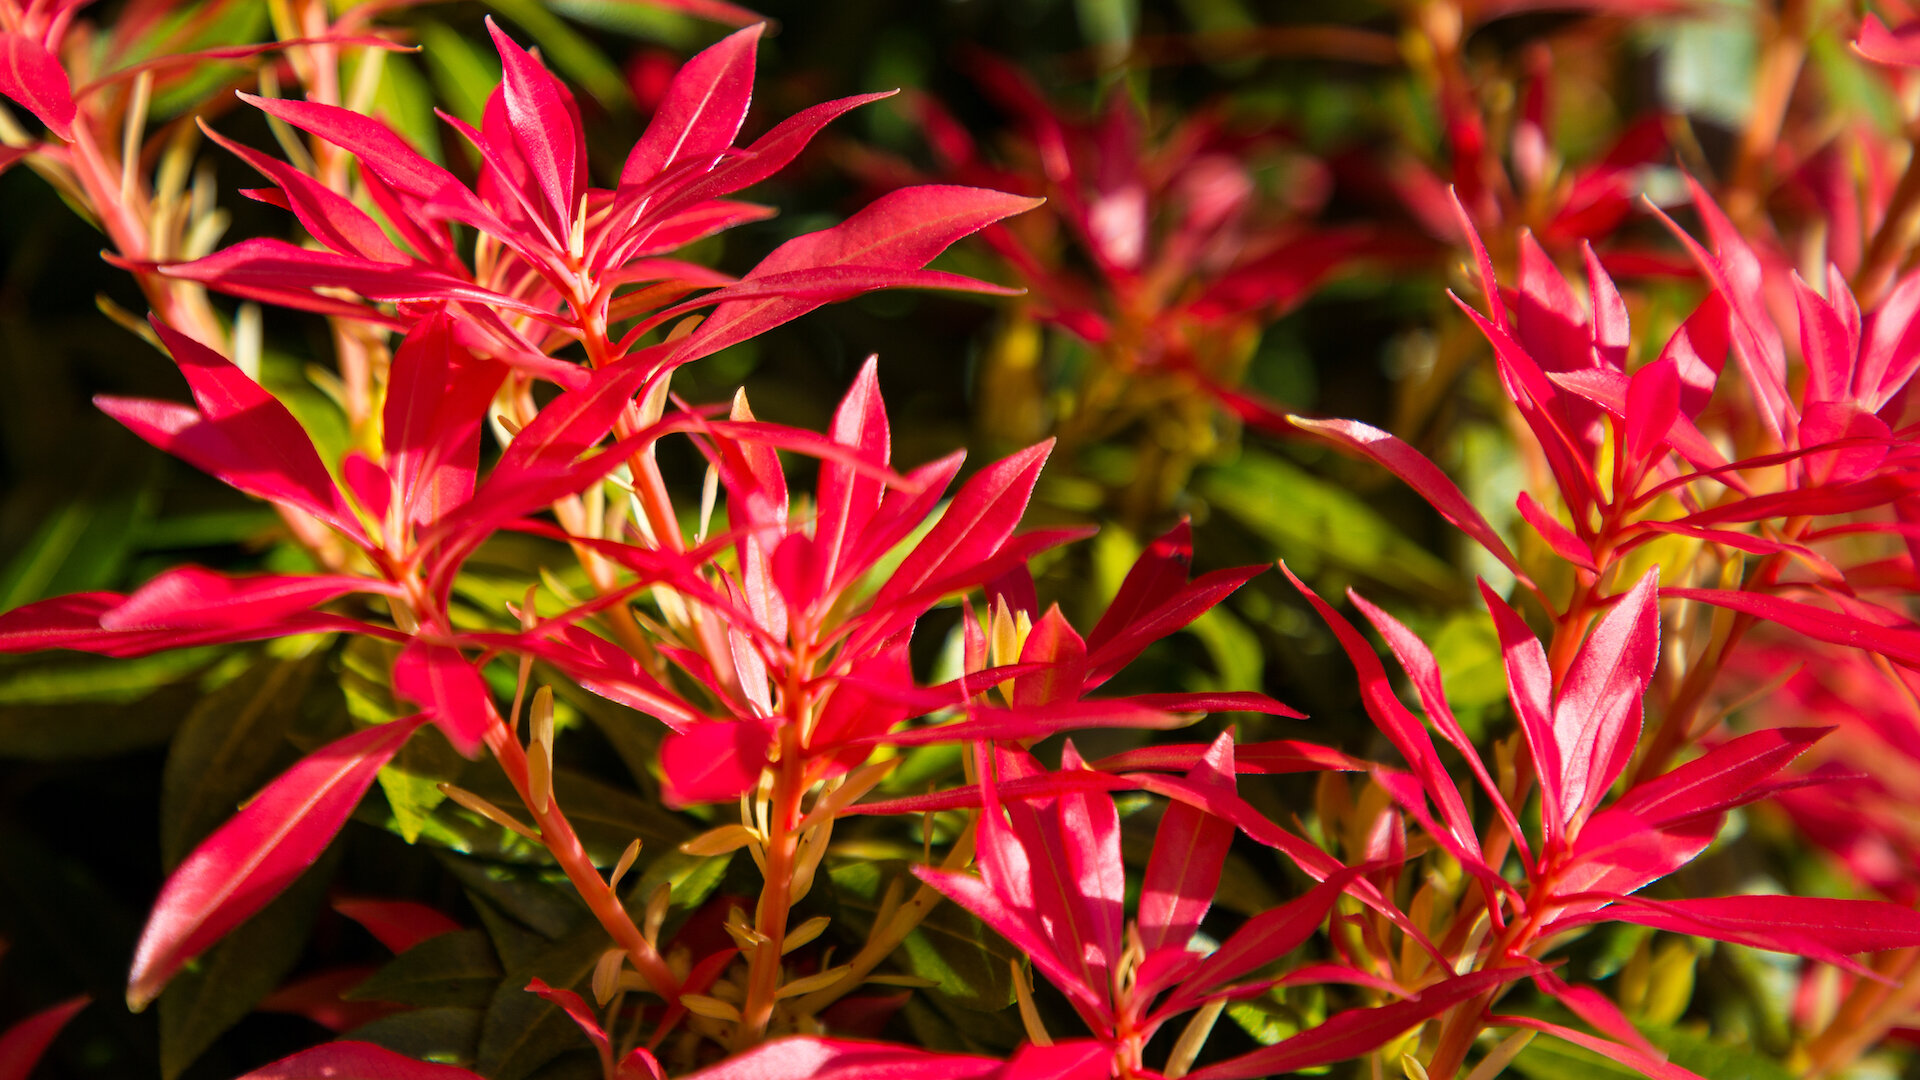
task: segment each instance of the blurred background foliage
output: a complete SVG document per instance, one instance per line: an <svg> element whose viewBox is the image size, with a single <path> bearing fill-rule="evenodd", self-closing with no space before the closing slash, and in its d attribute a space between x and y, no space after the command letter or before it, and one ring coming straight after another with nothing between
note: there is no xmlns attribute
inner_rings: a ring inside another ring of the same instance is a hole
<svg viewBox="0 0 1920 1080"><path fill-rule="evenodd" d="M1171 328L1220 381L1300 412L1357 418L1398 433L1431 454L1499 524L1523 480L1506 438L1504 399L1444 290L1460 281L1458 254L1389 180L1448 168L1430 58L1411 28L1425 5L1349 0L770 0L754 126L824 98L899 86L910 91L845 119L795 166L750 194L782 212L710 242L721 268L739 272L784 239L838 220L892 176L952 171L922 106L934 100L974 139L981 167L1025 174L1051 206L1013 225L1061 277L1098 283L1098 258L1070 243L1034 167L1021 116L1008 115L987 57L1022 71L1072 124L1132 110L1138 144L1115 167L1189 166L1193 123L1242 153L1249 201L1309 241L1275 264L1300 279L1243 315ZM330 858L141 1016L116 1008L136 930L166 868L274 772L380 701L381 658L330 642L297 641L108 661L59 653L0 663L0 1020L83 990L109 1005L83 1013L46 1076L226 1078L325 1036L309 1018L253 1007L287 981L344 964L378 965L386 955L361 928L326 909L328 895L413 896L472 927L408 969L385 971L411 1020L363 1030L411 1053L465 1055L497 1078L565 1074L574 1033L520 987L529 973L592 962L580 908L545 888L532 857L434 798L436 776L486 791L438 741L417 740L416 791L397 778ZM866 354L877 352L900 464L917 464L964 444L979 462L1042 434L1066 434L1028 522L1096 521L1103 533L1036 568L1040 595L1082 622L1101 610L1143 542L1186 516L1195 521L1197 570L1284 558L1326 596L1358 583L1432 641L1464 722L1477 737L1505 695L1491 630L1464 610L1479 563L1414 495L1378 471L1309 443L1252 430L1182 376L1128 361L1038 314L1045 294L1008 301L894 292L832 306L683 371L674 388L688 400L718 401L743 384L761 418L820 428ZM0 609L68 591L128 588L183 560L229 570L297 565L272 511L147 448L89 405L96 392L178 399L182 389L169 361L102 312L145 308L129 277L99 260L103 237L27 167L0 178ZM1462 43L1483 105L1509 116L1529 75L1551 65L1553 154L1568 164L1597 161L1634 116L1660 110L1678 147L1708 169L1726 162L1746 111L1757 49L1752 8L1725 5L1470 5ZM490 10L577 88L599 164L620 160L676 63L723 29L623 0L497 0L415 6L389 16L426 50L387 58L378 104L387 119L456 171L472 165L431 106L474 120L498 74L480 24ZM1350 670L1278 575L1267 575L1128 671L1141 688L1263 688L1313 720L1244 719L1246 738L1307 736L1355 753L1377 755ZM1650 954L1645 935L1623 932L1582 947L1574 962L1639 979L1639 1015L1669 1026L1691 1014L1695 983L1714 985L1715 1031L1744 1033L1763 1051L1782 1038L1780 975L1745 950ZM647 745L620 744L592 720L597 698L562 696L571 802L591 845L643 835L666 852L688 827L621 789L650 789ZM320 318L267 310L262 376L325 446L346 436L328 389L329 338ZM1020 1037L1002 970L958 973L895 1019L926 1045L1006 1048ZM1809 61L1834 109L1895 130L1895 104L1853 70L1838 37L1814 36ZM203 147L197 158L229 219L227 238L281 234L285 215L231 194L255 181L240 163ZM908 943L922 972L978 961L981 931L958 915ZM1249 849L1229 909L1256 911L1293 888L1269 853ZM1731 884L1819 872L1754 847L1699 864ZM852 863L816 899L856 933L880 880ZM646 871L701 879L683 895L704 896L752 868L667 855ZM1533 1077L1615 1076L1604 1064L1562 1048L1521 1058ZM1768 1077L1770 1067L1677 1034L1704 1075ZM1234 1009L1246 1040L1273 1041L1300 1021L1263 999ZM1313 783L1285 778L1249 794L1277 819L1311 810ZM944 265L996 281L1021 282L996 245L973 242ZM1635 173L1637 188L1670 203L1681 190L1672 158ZM502 545L482 554L505 578L537 571L541 552ZM1687 307L1676 297L1634 318L1657 341ZM264 6L238 5L227 33L243 41L264 33ZM1361 236L1360 255L1318 266L1324 236ZM1659 245L1644 215L1613 237L1616 250ZM222 130L267 147L265 124L234 111ZM1162 285L1174 296L1212 271L1198 257ZM675 481L698 490L697 459L667 455Z"/></svg>

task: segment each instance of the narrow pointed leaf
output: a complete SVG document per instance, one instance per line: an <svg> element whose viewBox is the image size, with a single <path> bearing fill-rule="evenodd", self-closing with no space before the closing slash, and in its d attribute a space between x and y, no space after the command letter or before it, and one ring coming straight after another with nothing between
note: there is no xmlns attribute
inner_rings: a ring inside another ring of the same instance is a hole
<svg viewBox="0 0 1920 1080"><path fill-rule="evenodd" d="M0 1033L0 1080L26 1080L47 1049L70 1020L90 1003L91 998L83 995L66 1001L26 1017Z"/></svg>
<svg viewBox="0 0 1920 1080"><path fill-rule="evenodd" d="M418 704L460 753L470 758L475 757L496 719L492 699L480 675L457 649L416 639L409 642L394 663L393 684L396 695Z"/></svg>
<svg viewBox="0 0 1920 1080"><path fill-rule="evenodd" d="M320 856L385 764L426 718L415 716L356 732L314 752L276 779L180 863L163 887L138 944L129 981L128 1002L135 1010L145 1006L183 965L268 903Z"/></svg>
<svg viewBox="0 0 1920 1080"><path fill-rule="evenodd" d="M635 144L622 169L620 184L642 184L680 161L720 155L733 146L751 101L755 64L755 53L764 25L756 24L732 34L688 60L674 77L640 140Z"/></svg>

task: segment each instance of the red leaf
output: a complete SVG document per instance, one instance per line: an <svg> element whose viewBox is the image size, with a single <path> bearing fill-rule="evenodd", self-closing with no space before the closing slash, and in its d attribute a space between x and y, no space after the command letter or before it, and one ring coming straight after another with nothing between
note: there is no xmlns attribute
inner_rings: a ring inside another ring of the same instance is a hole
<svg viewBox="0 0 1920 1080"><path fill-rule="evenodd" d="M1054 442L1048 440L983 468L957 492L941 518L905 558L890 579L877 591L871 606L877 609L938 579L949 577L961 568L986 560L1006 541L1024 513L1034 485Z"/></svg>
<svg viewBox="0 0 1920 1080"><path fill-rule="evenodd" d="M956 241L992 223L1039 205L1039 200L976 188L931 185L897 190L881 197L836 227L798 237L780 246L743 277L743 283L786 272L834 267L864 267L908 272L922 267ZM712 353L802 315L824 302L816 298L780 296L722 303L674 354L673 363L682 363ZM874 282L861 289L880 287Z"/></svg>
<svg viewBox="0 0 1920 1080"><path fill-rule="evenodd" d="M663 739L660 750L663 781L662 798L667 806L677 809L697 803L732 801L759 782L772 736L761 722L747 721L697 723L685 733L670 733Z"/></svg>
<svg viewBox="0 0 1920 1080"><path fill-rule="evenodd" d="M540 978L534 977L524 989L529 992L534 993L562 1009L594 1045L603 1062L603 1074L612 1072L612 1046L594 1011L578 993L570 989L552 987Z"/></svg>
<svg viewBox="0 0 1920 1080"><path fill-rule="evenodd" d="M1087 637L1088 649L1099 649L1108 641L1151 611L1163 606L1187 584L1192 560L1192 533L1190 521L1184 518L1172 530L1147 545L1128 572L1114 598Z"/></svg>
<svg viewBox="0 0 1920 1080"><path fill-rule="evenodd" d="M880 734L849 740L851 745L915 746L969 740L1032 740L1063 732L1092 728L1134 728L1166 730L1187 725L1189 719L1138 705L1127 699L1062 701L1042 705L1007 708L979 705L970 708L966 719L951 723Z"/></svg>
<svg viewBox="0 0 1920 1080"><path fill-rule="evenodd" d="M1474 972L1453 978L1423 990L1412 1000L1371 1008L1351 1009L1333 1016L1314 1028L1252 1053L1191 1072L1193 1080L1248 1080L1340 1061L1366 1054L1411 1028L1451 1008L1514 979L1532 974L1537 968L1517 967Z"/></svg>
<svg viewBox="0 0 1920 1080"><path fill-rule="evenodd" d="M304 576L264 574L231 577L198 567L186 566L165 571L99 617L100 628L112 631L177 629L276 630L286 618L306 612L316 605L355 591L386 592L386 583L369 579L335 575Z"/></svg>
<svg viewBox="0 0 1920 1080"><path fill-rule="evenodd" d="M1659 362L1672 362L1681 383L1680 402L1682 411L1690 418L1698 417L1710 400L1730 348L1729 314L1721 292L1710 293L1671 337L1659 357Z"/></svg>
<svg viewBox="0 0 1920 1080"><path fill-rule="evenodd" d="M1240 775L1261 775L1316 771L1360 771L1366 768L1365 764L1335 750L1312 743L1284 740L1238 744L1234 752L1236 773ZM1199 765L1210 749L1209 744L1177 744L1148 747L1122 752L1094 762L1094 768L1110 771L1133 769L1188 771Z"/></svg>
<svg viewBox="0 0 1920 1080"><path fill-rule="evenodd" d="M584 133L574 102L554 77L538 62L501 31L490 16L485 20L503 64L502 92L514 142L547 203L548 223L557 238L567 238L580 212L586 177L586 153Z"/></svg>
<svg viewBox="0 0 1920 1080"><path fill-rule="evenodd" d="M663 216L680 213L685 207L736 192L769 177L792 161L825 125L851 109L892 96L896 91L886 91L827 101L805 109L776 125L737 156L727 158L700 179L675 194L657 211Z"/></svg>
<svg viewBox="0 0 1920 1080"><path fill-rule="evenodd" d="M54 135L69 141L73 139L72 124L76 115L76 108L67 74L59 62L42 44L21 33L0 33L0 94L12 99L40 119Z"/></svg>
<svg viewBox="0 0 1920 1080"><path fill-rule="evenodd" d="M395 190L453 212L458 219L495 236L510 238L517 235L449 172L418 154L406 141L381 122L338 106L238 93L240 97L273 116L312 133L358 156L363 166Z"/></svg>
<svg viewBox="0 0 1920 1080"><path fill-rule="evenodd" d="M376 261L405 264L409 258L396 247L377 223L349 199L288 164L224 137L201 121L201 130L214 142L231 152L278 185L288 207L312 236L334 251Z"/></svg>
<svg viewBox="0 0 1920 1080"><path fill-rule="evenodd" d="M49 1046L68 1022L91 1002L90 996L82 995L36 1013L17 1022L0 1034L0 1080L26 1080Z"/></svg>
<svg viewBox="0 0 1920 1080"><path fill-rule="evenodd" d="M420 1061L370 1043L354 1041L336 1041L305 1050L246 1074L238 1080L481 1080L479 1074L454 1066Z"/></svg>
<svg viewBox="0 0 1920 1080"><path fill-rule="evenodd" d="M383 412L382 437L390 473L402 499L403 520L418 526L431 524L472 497L478 466L479 442L485 414L506 371L498 361L476 359L454 340L451 321L444 307L414 325L396 351L391 364Z"/></svg>
<svg viewBox="0 0 1920 1080"><path fill-rule="evenodd" d="M337 314L339 302L326 297L302 297L300 290L344 289L370 300L399 302L468 301L552 321L556 318L549 309L482 287L466 279L416 263L400 264L310 249L272 238L250 238L193 262L164 265L158 269L167 276L202 282L213 288L243 296L259 294L282 304ZM364 317L363 309L348 307L348 311Z"/></svg>
<svg viewBox="0 0 1920 1080"><path fill-rule="evenodd" d="M313 752L273 781L182 861L164 884L137 946L128 989L128 1005L137 1012L151 1002L179 969L277 896L317 859L347 819L379 771L426 718L417 715L356 732Z"/></svg>
<svg viewBox="0 0 1920 1080"><path fill-rule="evenodd" d="M755 51L765 24L755 24L732 34L688 60L672 79L644 133L627 158L620 177L621 185L644 184L680 161L716 157L731 148L751 103L755 66Z"/></svg>
<svg viewBox="0 0 1920 1080"><path fill-rule="evenodd" d="M1810 748L1834 728L1796 727L1764 730L1733 739L1630 790L1604 812L1630 814L1654 828L1673 825L1704 814L1716 814L1766 795L1763 783Z"/></svg>
<svg viewBox="0 0 1920 1080"><path fill-rule="evenodd" d="M1643 366L1631 377L1626 394L1623 447L1623 463L1637 472L1644 472L1656 463L1656 457L1679 418L1682 389L1677 366L1664 359Z"/></svg>
<svg viewBox="0 0 1920 1080"><path fill-rule="evenodd" d="M331 904L334 910L358 923L394 954L400 954L425 941L441 935L462 929L461 925L437 909L413 901L341 898Z"/></svg>
<svg viewBox="0 0 1920 1080"><path fill-rule="evenodd" d="M1843 956L1920 945L1920 911L1891 902L1777 895L1754 895L1660 901L1624 896L1605 914L1612 918L1675 932L1738 942L1786 953L1811 953L1814 947Z"/></svg>
<svg viewBox="0 0 1920 1080"><path fill-rule="evenodd" d="M822 460L816 491L817 511L814 534L817 595L826 595L845 572L865 568L848 565L852 539L860 537L880 505L885 491L882 480L860 474L838 460ZM885 467L890 461L890 430L877 379L877 357L869 357L838 407L829 434L833 441L849 448L871 463Z"/></svg>
<svg viewBox="0 0 1920 1080"><path fill-rule="evenodd" d="M1356 670L1367 712L1417 775L1428 797L1433 800L1458 844L1477 859L1479 852L1478 835L1456 785L1445 769L1426 729L1397 698L1373 649L1347 621L1299 580L1283 562L1281 569L1332 630Z"/></svg>
<svg viewBox="0 0 1920 1080"><path fill-rule="evenodd" d="M1526 577L1516 557L1458 486L1424 455L1391 434L1354 420L1313 420L1290 415L1289 422L1376 462L1410 486L1449 522L1466 533L1524 581Z"/></svg>
<svg viewBox="0 0 1920 1080"><path fill-rule="evenodd" d="M1522 517L1560 558L1590 572L1597 572L1598 569L1586 544L1523 491L1516 499L1516 506Z"/></svg>
<svg viewBox="0 0 1920 1080"><path fill-rule="evenodd" d="M1497 1015L1487 1018L1488 1025L1531 1028L1575 1044L1600 1055L1604 1058L1624 1064L1656 1080L1703 1080L1696 1074L1634 1046L1587 1034L1565 1026L1530 1017Z"/></svg>
<svg viewBox="0 0 1920 1080"><path fill-rule="evenodd" d="M1585 640L1563 679L1553 713L1554 738L1561 755L1562 810L1568 822L1577 821L1596 806L1631 758L1640 736L1644 697L1660 652L1658 570L1655 566L1617 603Z"/></svg>
<svg viewBox="0 0 1920 1080"><path fill-rule="evenodd" d="M402 649L393 666L393 689L398 696L418 704L460 753L470 758L476 757L484 739L497 719L492 698L480 674L457 649L415 638Z"/></svg>
<svg viewBox="0 0 1920 1080"><path fill-rule="evenodd" d="M1278 960L1305 942L1324 924L1337 899L1347 891L1362 871L1348 868L1330 876L1306 894L1250 918L1213 952L1176 992L1165 1008L1170 1012L1195 1006L1230 982Z"/></svg>
<svg viewBox="0 0 1920 1080"><path fill-rule="evenodd" d="M101 627L101 620L125 599L120 594L97 592L57 597L25 605L0 615L0 654L63 648L116 657L128 657L195 645L238 642L301 633L354 632L383 635L392 633L363 622L323 613L301 613L282 617L273 624L209 629L106 630Z"/></svg>
<svg viewBox="0 0 1920 1080"><path fill-rule="evenodd" d="M684 1080L895 1080L984 1080L997 1074L1003 1065L998 1059L958 1054L944 1054L881 1043L802 1036L793 1036L768 1042L688 1076Z"/></svg>
<svg viewBox="0 0 1920 1080"><path fill-rule="evenodd" d="M1866 59L1891 66L1920 67L1920 26L1913 22L1903 23L1897 30L1890 30L1874 13L1868 13L1863 19L1858 39L1853 44L1853 49Z"/></svg>
<svg viewBox="0 0 1920 1080"><path fill-rule="evenodd" d="M1526 863L1532 861L1527 841L1507 800L1487 770L1482 759L1451 710L1437 663L1425 643L1397 620L1350 589L1347 596L1382 636L1412 683L1431 724L1462 755L1492 802Z"/></svg>
<svg viewBox="0 0 1920 1080"><path fill-rule="evenodd" d="M213 475L244 491L300 506L357 539L363 535L357 518L349 511L307 434L285 406L223 356L155 319L152 325L178 365L205 419L200 426L219 432L209 440L180 430L175 437L183 446L206 447L199 461L183 452L179 455L204 469L203 461L217 461L220 466ZM173 449L155 440L98 398L102 408L163 449ZM201 420L174 413L177 420ZM166 416L162 409L151 415Z"/></svg>
<svg viewBox="0 0 1920 1080"><path fill-rule="evenodd" d="M1249 712L1304 719L1306 715L1261 693L1246 691L1191 692L1189 693L1141 694L1121 699L1130 703L1162 711L1183 713Z"/></svg>
<svg viewBox="0 0 1920 1080"><path fill-rule="evenodd" d="M1908 667L1920 668L1920 632L1908 627L1891 627L1876 625L1857 617L1766 594L1732 590L1677 588L1662 589L1662 596L1699 601L1772 621L1820 641L1857 648L1880 655Z"/></svg>
<svg viewBox="0 0 1920 1080"><path fill-rule="evenodd" d="M1113 627L1104 641L1088 657L1087 685L1090 689L1104 684L1154 642L1185 627L1214 607L1252 578L1265 571L1264 565L1213 571L1183 586L1152 608L1134 612L1124 624Z"/></svg>
<svg viewBox="0 0 1920 1080"><path fill-rule="evenodd" d="M1544 648L1519 616L1481 580L1479 589L1492 615L1509 684L1509 695L1527 742L1541 786L1545 837L1549 848L1569 818L1562 772L1565 755L1557 740L1552 710L1552 679Z"/></svg>

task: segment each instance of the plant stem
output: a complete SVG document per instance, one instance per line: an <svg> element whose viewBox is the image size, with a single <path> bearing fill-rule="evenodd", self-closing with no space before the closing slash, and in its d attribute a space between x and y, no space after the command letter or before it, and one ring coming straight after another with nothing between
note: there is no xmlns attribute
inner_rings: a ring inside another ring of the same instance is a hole
<svg viewBox="0 0 1920 1080"><path fill-rule="evenodd" d="M562 811L557 797L549 797L545 811L539 810L530 794L526 754L505 723L497 721L487 735L486 743L538 826L541 839L597 920L627 954L634 967L659 997L673 1005L680 995L680 983L628 913L615 892L600 875Z"/></svg>

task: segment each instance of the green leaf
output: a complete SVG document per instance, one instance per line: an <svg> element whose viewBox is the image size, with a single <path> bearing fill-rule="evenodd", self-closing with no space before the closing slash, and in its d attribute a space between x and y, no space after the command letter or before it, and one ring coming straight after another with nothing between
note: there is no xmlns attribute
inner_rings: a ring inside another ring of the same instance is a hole
<svg viewBox="0 0 1920 1080"><path fill-rule="evenodd" d="M670 884L670 916L663 928L662 940L670 940L680 920L704 903L720 886L732 862L733 853L716 856L699 856L686 854L677 850L669 850L654 857L634 884L627 889L622 902L636 918L643 916L646 903L662 883Z"/></svg>
<svg viewBox="0 0 1920 1080"><path fill-rule="evenodd" d="M612 943L600 925L591 922L545 950L529 963L513 968L498 987L487 1008L476 1058L476 1069L492 1080L522 1080L561 1054L585 1044L584 1036L562 1010L524 988L536 976L557 988L577 988L588 978L600 956Z"/></svg>
<svg viewBox="0 0 1920 1080"><path fill-rule="evenodd" d="M463 1066L471 1065L477 1050L484 1013L481 1008L431 1007L410 1010L372 1021L349 1032L343 1038L373 1043L420 1060Z"/></svg>
<svg viewBox="0 0 1920 1080"><path fill-rule="evenodd" d="M410 57L379 50L366 50L360 63L382 63L379 87L375 95L374 112L391 125L428 159L438 163L444 163L441 147L441 126L433 111L436 103L433 90L428 81L414 66Z"/></svg>
<svg viewBox="0 0 1920 1080"><path fill-rule="evenodd" d="M206 696L189 715L172 743L162 779L160 822L162 863L169 868L177 864L193 846L233 815L240 803L257 791L292 754L287 738L294 729L303 700L323 666L324 656L316 653L297 659L262 659L235 679Z"/></svg>
<svg viewBox="0 0 1920 1080"><path fill-rule="evenodd" d="M699 23L681 14L648 4L634 3L629 0L548 0L548 6L572 18L593 26L659 42L682 49L691 49L703 39Z"/></svg>
<svg viewBox="0 0 1920 1080"><path fill-rule="evenodd" d="M958 906L943 902L934 907L894 954L892 963L908 974L934 981L938 987L930 989L961 1007L990 1013L1004 1008L1015 1000L1010 963L1023 955ZM863 937L869 933L889 876L907 876L913 886L906 864L861 861L835 866L828 873L839 900L836 914L846 921L847 928Z"/></svg>
<svg viewBox="0 0 1920 1080"><path fill-rule="evenodd" d="M487 862L444 852L439 860L464 885L528 928L551 940L565 936L586 917L586 909L562 874L557 871L546 872L530 867Z"/></svg>
<svg viewBox="0 0 1920 1080"><path fill-rule="evenodd" d="M502 81L498 60L484 52L463 36L437 20L420 23L417 30L430 77L448 112L477 127L481 124L485 104L492 91Z"/></svg>
<svg viewBox="0 0 1920 1080"><path fill-rule="evenodd" d="M422 942L394 958L364 982L342 995L347 1000L377 1001L416 1006L457 1006L482 1009L490 1000L504 972L488 935L476 929L442 934Z"/></svg>
<svg viewBox="0 0 1920 1080"><path fill-rule="evenodd" d="M1460 592L1460 580L1451 566L1404 536L1345 487L1325 481L1278 457L1249 449L1236 462L1207 472L1197 480L1196 489L1201 496L1272 544L1272 552L1302 564L1303 577L1315 566L1328 563L1361 573L1391 586L1419 594L1449 596Z"/></svg>
<svg viewBox="0 0 1920 1080"><path fill-rule="evenodd" d="M157 503L161 463L150 459L139 466L134 487L126 483L128 464L119 452L104 455L82 485L41 518L40 524L26 543L0 570L0 611L49 596L103 589L118 585L128 559L153 516Z"/></svg>
<svg viewBox="0 0 1920 1080"><path fill-rule="evenodd" d="M278 897L177 975L158 999L162 1080L174 1080L220 1037L286 979L300 957L339 860L337 846Z"/></svg>

